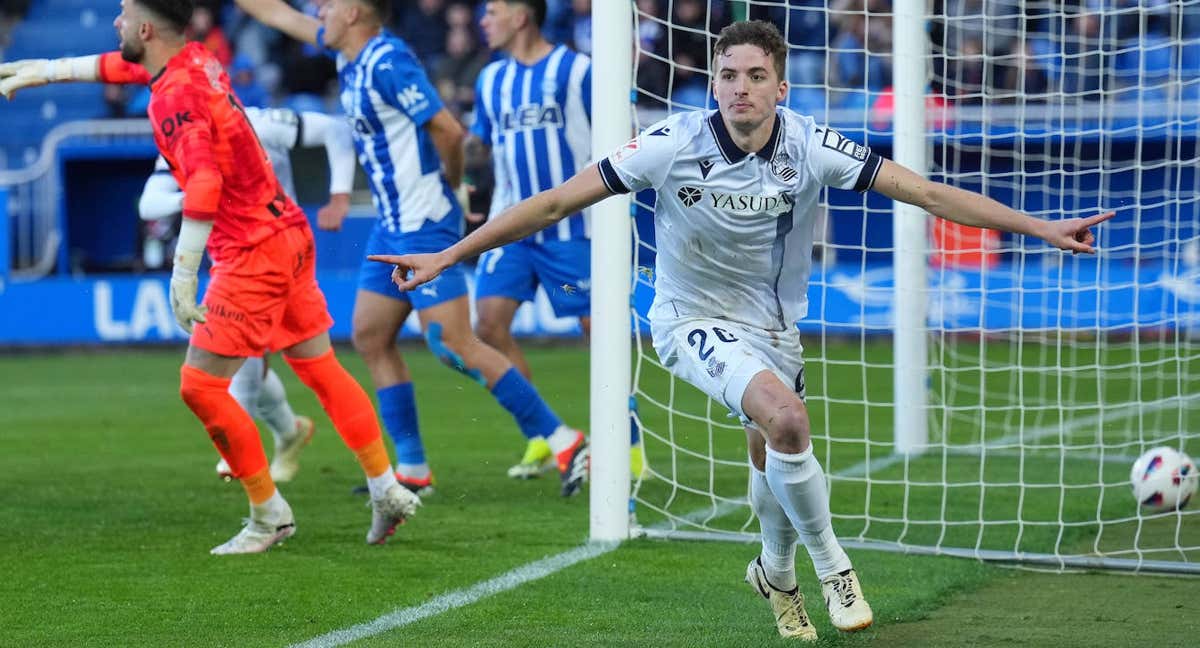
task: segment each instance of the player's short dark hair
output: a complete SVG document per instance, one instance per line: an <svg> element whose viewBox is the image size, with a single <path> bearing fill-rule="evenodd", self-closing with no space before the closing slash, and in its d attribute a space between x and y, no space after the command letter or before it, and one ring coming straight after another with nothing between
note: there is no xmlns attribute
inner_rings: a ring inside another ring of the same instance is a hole
<svg viewBox="0 0 1200 648"><path fill-rule="evenodd" d="M389 23L391 18L391 0L359 0L370 7L381 23L385 25Z"/></svg>
<svg viewBox="0 0 1200 648"><path fill-rule="evenodd" d="M509 4L518 4L527 7L532 15L533 21L539 28L543 27L547 13L547 5L546 0L501 0Z"/></svg>
<svg viewBox="0 0 1200 648"><path fill-rule="evenodd" d="M184 32L190 22L194 8L194 0L136 0L136 2L167 24L167 26L180 33Z"/></svg>
<svg viewBox="0 0 1200 648"><path fill-rule="evenodd" d="M759 47L771 58L780 81L786 79L787 44L777 27L772 23L760 20L736 21L722 29L715 44L713 53L714 58L725 53L731 46L747 44Z"/></svg>

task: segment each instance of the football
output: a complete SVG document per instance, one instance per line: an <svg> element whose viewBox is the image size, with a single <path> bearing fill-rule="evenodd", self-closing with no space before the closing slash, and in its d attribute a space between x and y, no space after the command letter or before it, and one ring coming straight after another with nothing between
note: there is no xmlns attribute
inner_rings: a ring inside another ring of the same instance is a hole
<svg viewBox="0 0 1200 648"><path fill-rule="evenodd" d="M1187 455L1173 448L1163 446L1151 449L1142 454L1133 464L1130 477L1134 496L1144 511L1160 512L1184 508L1195 493L1200 482L1200 475L1193 460Z"/></svg>

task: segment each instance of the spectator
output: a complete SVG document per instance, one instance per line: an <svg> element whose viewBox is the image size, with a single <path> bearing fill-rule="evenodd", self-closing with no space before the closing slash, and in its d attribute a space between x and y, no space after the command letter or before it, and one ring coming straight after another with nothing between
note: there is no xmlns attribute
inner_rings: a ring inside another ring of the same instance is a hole
<svg viewBox="0 0 1200 648"><path fill-rule="evenodd" d="M419 60L423 61L427 69L431 69L444 54L448 28L446 18L446 0L415 0L405 3L406 8L399 10L395 23L399 34L415 52Z"/></svg>
<svg viewBox="0 0 1200 648"><path fill-rule="evenodd" d="M473 29L454 27L448 33L444 56L433 70L435 83L445 104L458 116L470 111L475 101L474 83L479 73L488 60L486 53L480 51Z"/></svg>
<svg viewBox="0 0 1200 648"><path fill-rule="evenodd" d="M592 50L591 8L592 4L591 0L571 0L574 12L572 31L572 44L574 49L582 53L590 55Z"/></svg>
<svg viewBox="0 0 1200 648"><path fill-rule="evenodd" d="M193 11L187 34L189 40L201 42L227 70L233 60L232 49L220 26L216 24L212 9L204 5L198 4Z"/></svg>
<svg viewBox="0 0 1200 648"><path fill-rule="evenodd" d="M267 92L258 81L255 66L248 56L239 53L233 60L228 69L232 88L245 107L265 107L269 104Z"/></svg>

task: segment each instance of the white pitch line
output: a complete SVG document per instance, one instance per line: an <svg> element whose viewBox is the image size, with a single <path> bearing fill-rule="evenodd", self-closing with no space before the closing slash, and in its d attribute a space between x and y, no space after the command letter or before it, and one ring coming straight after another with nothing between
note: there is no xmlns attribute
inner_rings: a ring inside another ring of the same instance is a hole
<svg viewBox="0 0 1200 648"><path fill-rule="evenodd" d="M562 553L520 566L498 576L463 589L447 592L421 605L398 609L368 622L333 631L299 644L294 644L292 648L328 648L375 636L454 609L463 607L494 595L540 579L579 563L612 551L620 544L614 543L589 543Z"/></svg>

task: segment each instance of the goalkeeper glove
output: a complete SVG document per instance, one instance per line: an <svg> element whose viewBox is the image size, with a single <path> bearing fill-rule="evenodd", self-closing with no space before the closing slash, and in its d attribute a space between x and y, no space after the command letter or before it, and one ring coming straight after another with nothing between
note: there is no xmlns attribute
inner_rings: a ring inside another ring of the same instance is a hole
<svg viewBox="0 0 1200 648"><path fill-rule="evenodd" d="M0 63L0 93L7 99L11 100L15 92L20 89L39 86L54 82L77 81L97 81L99 77L99 54L79 57L54 59L29 59Z"/></svg>
<svg viewBox="0 0 1200 648"><path fill-rule="evenodd" d="M169 296L171 307L177 321L182 329L191 335L195 322L206 322L207 307L197 303L198 281L198 272L207 240L212 228L212 222L199 221L184 217L176 247L173 269L169 286Z"/></svg>

